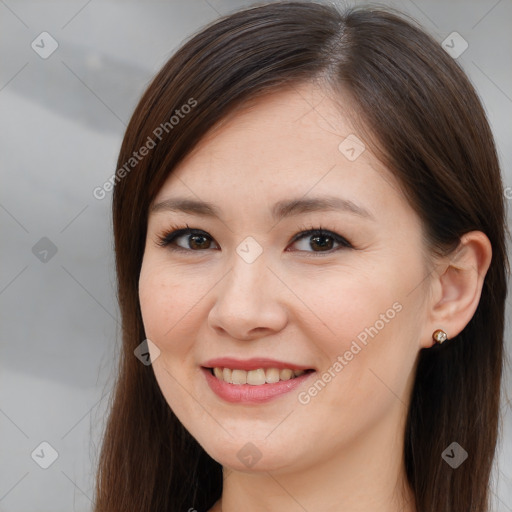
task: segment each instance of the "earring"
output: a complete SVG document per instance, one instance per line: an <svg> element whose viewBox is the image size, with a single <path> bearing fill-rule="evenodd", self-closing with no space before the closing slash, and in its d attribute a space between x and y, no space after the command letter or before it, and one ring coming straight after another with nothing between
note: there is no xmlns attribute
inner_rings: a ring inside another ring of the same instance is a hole
<svg viewBox="0 0 512 512"><path fill-rule="evenodd" d="M441 344L445 341L447 340L447 333L444 331L440 329L438 329L434 331L432 336L435 341L439 344Z"/></svg>

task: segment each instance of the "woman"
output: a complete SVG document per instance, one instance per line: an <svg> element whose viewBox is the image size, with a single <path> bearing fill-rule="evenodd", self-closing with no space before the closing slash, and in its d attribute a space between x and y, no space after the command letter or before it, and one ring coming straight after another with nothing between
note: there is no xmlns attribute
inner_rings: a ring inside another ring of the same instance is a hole
<svg viewBox="0 0 512 512"><path fill-rule="evenodd" d="M113 216L120 305L123 322L123 350L116 389L104 440L98 475L96 511L253 511L258 510L459 512L488 511L488 487L497 436L507 269L503 192L493 138L477 95L459 67L430 36L397 14L366 8L340 10L316 3L275 3L243 10L211 24L184 44L156 76L135 110L122 144L115 181Z"/></svg>

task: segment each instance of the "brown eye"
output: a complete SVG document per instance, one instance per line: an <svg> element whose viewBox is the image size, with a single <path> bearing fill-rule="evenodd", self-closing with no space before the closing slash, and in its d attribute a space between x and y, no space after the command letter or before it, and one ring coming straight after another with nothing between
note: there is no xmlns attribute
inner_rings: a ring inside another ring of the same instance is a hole
<svg viewBox="0 0 512 512"><path fill-rule="evenodd" d="M186 237L188 236L188 244L190 249L206 249L210 248L211 240L207 237L203 235L197 235L191 234L193 235L183 235ZM177 237L180 238L182 237Z"/></svg>
<svg viewBox="0 0 512 512"><path fill-rule="evenodd" d="M351 248L352 246L346 239L333 232L319 229L313 229L299 234L293 239L293 244L298 247L298 251L313 252L319 253L324 252L333 252L341 248Z"/></svg>
<svg viewBox="0 0 512 512"><path fill-rule="evenodd" d="M189 228L185 228L172 231L159 239L159 245L163 247L167 247L178 250L200 251L210 249L212 248L213 239L205 232L200 230Z"/></svg>
<svg viewBox="0 0 512 512"><path fill-rule="evenodd" d="M292 245L295 245L297 250L301 252L318 253L331 253L343 248L352 248L353 246L343 237L331 231L320 229L311 229L297 234L292 241ZM158 244L163 247L167 247L173 250L177 250L198 252L210 249L219 249L218 245L209 234L201 230L187 227L173 230L159 238Z"/></svg>

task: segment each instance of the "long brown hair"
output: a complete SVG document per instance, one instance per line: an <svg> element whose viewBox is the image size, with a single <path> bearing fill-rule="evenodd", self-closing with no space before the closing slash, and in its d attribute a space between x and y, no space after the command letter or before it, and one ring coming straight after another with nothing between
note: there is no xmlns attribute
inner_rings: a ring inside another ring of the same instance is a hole
<svg viewBox="0 0 512 512"><path fill-rule="evenodd" d="M404 448L406 474L414 493L418 512L483 512L488 510L490 474L497 440L503 352L504 316L508 269L503 188L492 134L477 94L458 65L436 41L410 21L388 9L350 8L341 11L332 6L306 2L282 2L248 8L217 20L189 39L167 62L148 87L131 117L120 151L113 198L113 222L123 343L118 376L100 457L96 491L96 512L138 512L208 510L222 493L222 469L186 431L163 398L152 371L134 356L134 350L145 338L138 298L138 280L144 251L149 205L169 174L211 128L251 98L295 84L316 80L341 100L350 96L354 120L366 141L398 179L423 223L426 238L432 250L447 253L455 247L463 234L473 230L483 231L492 243L493 254L476 313L461 334L439 346L421 351L407 420ZM454 440L469 453L469 461L454 471L440 456Z"/></svg>

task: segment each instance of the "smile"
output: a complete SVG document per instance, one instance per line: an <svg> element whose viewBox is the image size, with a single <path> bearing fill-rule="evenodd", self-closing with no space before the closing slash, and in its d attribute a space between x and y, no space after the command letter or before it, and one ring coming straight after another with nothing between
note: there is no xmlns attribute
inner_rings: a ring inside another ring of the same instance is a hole
<svg viewBox="0 0 512 512"><path fill-rule="evenodd" d="M225 382L237 385L241 385L245 384L254 385L272 384L281 381L286 381L300 376L310 370L289 369L267 368L268 369L261 368L248 371L241 369L234 369L228 368L216 367L209 370L218 379Z"/></svg>
<svg viewBox="0 0 512 512"><path fill-rule="evenodd" d="M201 367L202 372L211 390L224 401L232 403L260 403L269 401L294 390L317 372L313 370L293 369L262 368L246 371L246 370L217 367L212 368Z"/></svg>

